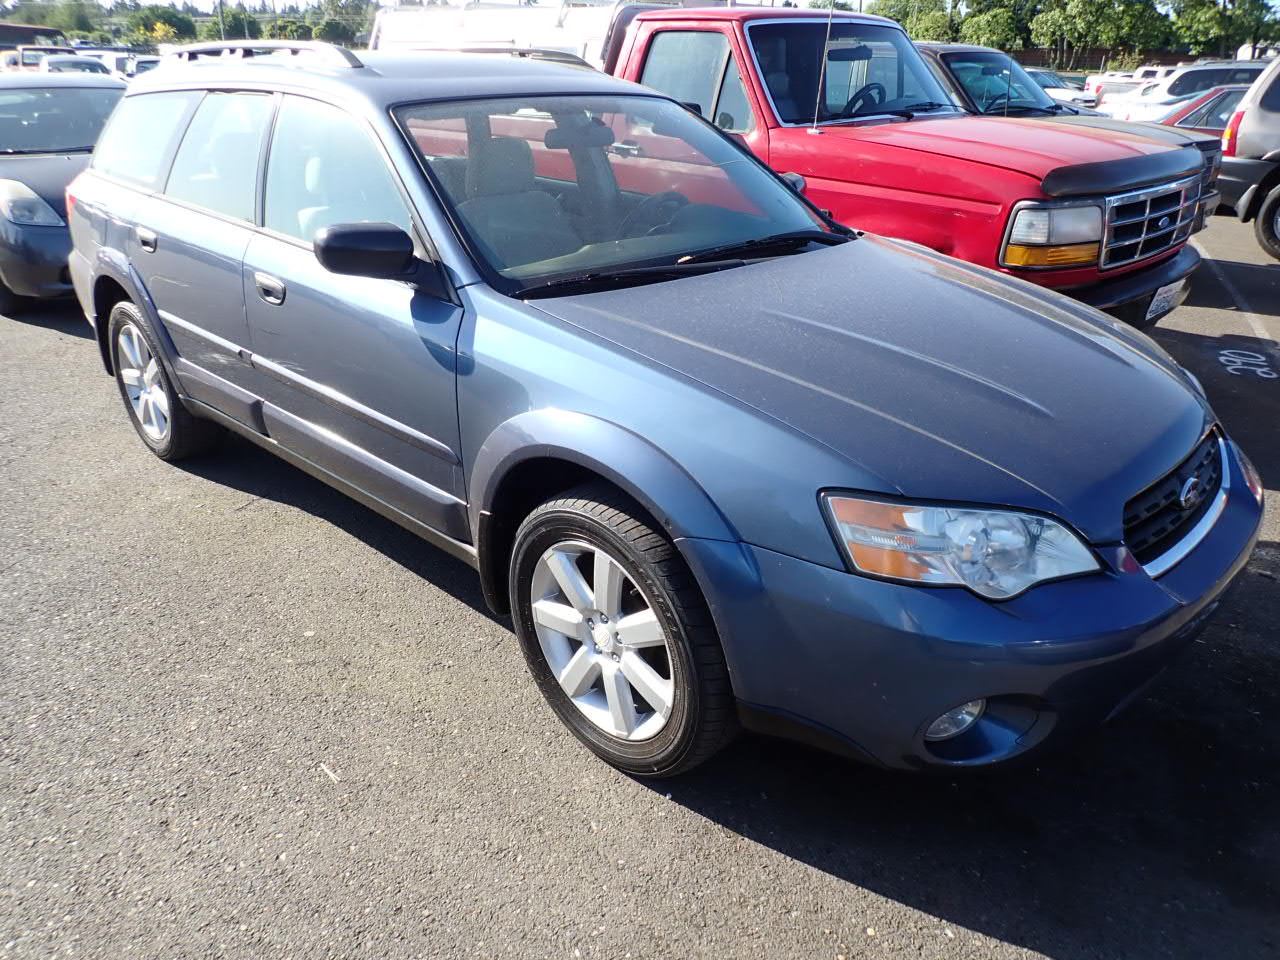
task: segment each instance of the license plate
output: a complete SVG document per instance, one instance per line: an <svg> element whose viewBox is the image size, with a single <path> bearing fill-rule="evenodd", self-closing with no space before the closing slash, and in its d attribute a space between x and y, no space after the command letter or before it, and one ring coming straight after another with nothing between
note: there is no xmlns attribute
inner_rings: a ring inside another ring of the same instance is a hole
<svg viewBox="0 0 1280 960"><path fill-rule="evenodd" d="M1151 320L1168 312L1176 306L1186 280L1180 280L1173 283L1160 287L1154 294L1146 313L1146 320Z"/></svg>

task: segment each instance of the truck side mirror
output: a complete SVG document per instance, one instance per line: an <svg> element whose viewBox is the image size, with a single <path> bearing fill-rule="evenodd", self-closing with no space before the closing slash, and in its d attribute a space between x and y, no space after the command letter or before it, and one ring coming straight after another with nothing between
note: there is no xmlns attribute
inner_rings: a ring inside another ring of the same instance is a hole
<svg viewBox="0 0 1280 960"><path fill-rule="evenodd" d="M803 195L807 185L804 177L798 173L790 172L785 172L778 175L797 194Z"/></svg>

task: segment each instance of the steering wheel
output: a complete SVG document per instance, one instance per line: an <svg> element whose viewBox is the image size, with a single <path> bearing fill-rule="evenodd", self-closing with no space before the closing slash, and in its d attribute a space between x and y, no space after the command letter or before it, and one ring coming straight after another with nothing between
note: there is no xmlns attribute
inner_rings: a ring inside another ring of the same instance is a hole
<svg viewBox="0 0 1280 960"><path fill-rule="evenodd" d="M992 99L985 102L982 108L982 113L990 113L998 105L1002 103L1008 103L1009 99L1009 93L1001 91L990 98Z"/></svg>
<svg viewBox="0 0 1280 960"><path fill-rule="evenodd" d="M681 209L689 203L688 198L677 191L666 191L648 196L623 217L618 230L618 236L622 238L650 233L660 227L668 224ZM640 228L634 235L628 231L636 224L640 224Z"/></svg>
<svg viewBox="0 0 1280 960"><path fill-rule="evenodd" d="M853 117L857 112L855 105L860 106L865 99L871 106L877 106L884 103L887 95L885 87L877 82L870 82L861 87L847 102L839 116L843 118Z"/></svg>

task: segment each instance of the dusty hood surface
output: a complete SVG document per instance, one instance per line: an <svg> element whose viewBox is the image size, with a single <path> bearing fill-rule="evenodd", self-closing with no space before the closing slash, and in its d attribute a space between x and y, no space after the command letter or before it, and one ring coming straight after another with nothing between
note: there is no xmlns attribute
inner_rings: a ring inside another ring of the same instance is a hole
<svg viewBox="0 0 1280 960"><path fill-rule="evenodd" d="M1040 180L1052 170L1074 165L1124 159L1166 152L1172 146L1136 132L1084 125L1046 123L1043 118L955 116L935 119L918 119L907 122L866 125L829 124L822 127L824 136L845 137L864 142L873 142L962 159L1023 173Z"/></svg>
<svg viewBox="0 0 1280 960"><path fill-rule="evenodd" d="M1119 541L1124 502L1178 463L1190 451L1210 422L1208 409L1171 362L1146 336L1053 294L912 246L867 236L843 245L714 273L628 289L535 301L531 305L738 399L834 449L882 481L881 492L933 499L1012 505L1045 511L1064 518L1097 544ZM813 477L814 490L847 482L843 477Z"/></svg>

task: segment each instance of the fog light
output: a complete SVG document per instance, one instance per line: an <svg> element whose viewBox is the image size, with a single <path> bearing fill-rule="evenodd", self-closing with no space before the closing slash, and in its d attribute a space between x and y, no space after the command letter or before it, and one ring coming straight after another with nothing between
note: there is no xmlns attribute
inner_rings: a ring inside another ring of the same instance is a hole
<svg viewBox="0 0 1280 960"><path fill-rule="evenodd" d="M959 735L967 730L977 721L984 711L986 703L985 699L979 699L959 706L944 713L932 722L924 734L925 741L938 741L950 739Z"/></svg>

